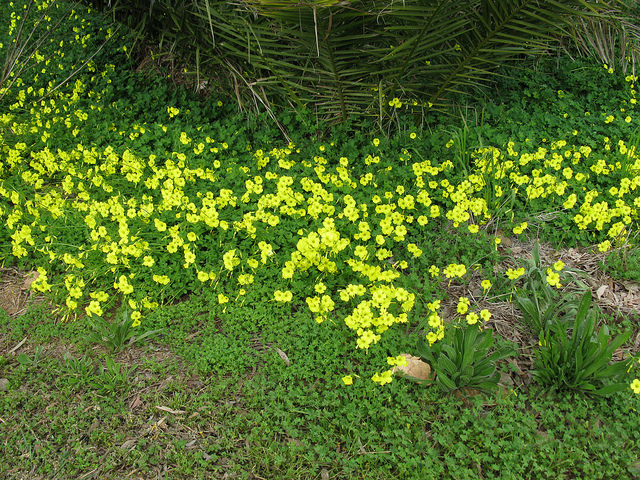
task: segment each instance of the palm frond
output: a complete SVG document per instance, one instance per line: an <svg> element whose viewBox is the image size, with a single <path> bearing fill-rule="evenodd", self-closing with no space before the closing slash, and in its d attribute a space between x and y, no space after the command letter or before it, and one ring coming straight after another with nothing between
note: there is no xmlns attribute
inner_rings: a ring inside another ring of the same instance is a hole
<svg viewBox="0 0 640 480"><path fill-rule="evenodd" d="M394 1L366 0L236 0L229 2L214 0L156 0L148 10L141 9L134 0L116 0L117 8L131 20L142 21L146 31L182 52L197 54L197 76L223 71L233 80L233 90L241 108L243 103L264 106L291 105L314 108L321 116L341 121L355 115L382 117L388 109L389 98L415 99L421 112L424 105L443 106L450 94L468 92L485 84L500 66L528 55L546 53L551 44L571 28L568 21L596 21L608 5L600 0L413 0Z"/></svg>

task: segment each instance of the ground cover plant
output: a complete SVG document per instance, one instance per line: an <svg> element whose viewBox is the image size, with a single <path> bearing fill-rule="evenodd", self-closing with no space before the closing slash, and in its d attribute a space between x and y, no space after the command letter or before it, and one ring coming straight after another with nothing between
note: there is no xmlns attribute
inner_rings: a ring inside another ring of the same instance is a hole
<svg viewBox="0 0 640 480"><path fill-rule="evenodd" d="M559 477L618 478L637 473L637 422L631 413L638 405L637 344L610 345L603 325L599 344L608 355L597 374L613 359L611 374L597 377L602 391L624 390L601 403L557 384L558 398L533 385L507 382L533 347L540 373L547 341L572 330L555 328L553 336L530 335L518 349L500 334L494 307L515 298L561 289L575 299L579 279L560 260L526 267L510 259L506 244L538 237L549 244L579 246L605 258L606 251L626 256L638 221L640 160L636 151L636 77L586 62L568 63L550 78L551 62L543 62L508 88L501 103L484 103L483 121L427 130L407 124L393 137L342 128L322 138L293 116L287 122L300 136L284 142L277 128L269 129L239 115L225 94L202 101L154 76L136 73L126 37L86 8L63 3L15 2L5 8L9 22L0 26L0 52L19 40L27 5L43 13L43 23L69 18L26 62L21 74L1 85L0 257L34 301L21 317L14 312L2 318L2 371L10 388L0 398L4 456L12 459L2 472L18 478L31 469L43 478L81 474L98 477L171 471L176 479L204 471L247 478L373 477L396 478L475 478L480 470L490 478L552 473ZM434 386L392 380L421 342L437 351ZM165 351L149 338L169 346L188 364L172 387L150 380L164 374L161 358L145 363L143 356ZM72 422L54 414L55 435L46 443L43 408L75 411ZM441 398L442 389L475 395L468 387L499 391L495 397ZM34 347L59 337L74 340L66 354ZM637 320L613 318L611 327L637 339ZM85 437L79 432L106 416L116 440L93 427ZM572 343L554 342L553 356L565 357ZM109 460L98 469L90 440ZM580 350L588 357L595 342L583 335ZM584 422L597 422L595 433L584 434ZM523 462L522 445L536 445ZM18 410L33 412L37 419L30 423ZM552 426L557 413L569 426ZM105 350L123 350L115 360ZM164 416L148 420L149 411Z"/></svg>

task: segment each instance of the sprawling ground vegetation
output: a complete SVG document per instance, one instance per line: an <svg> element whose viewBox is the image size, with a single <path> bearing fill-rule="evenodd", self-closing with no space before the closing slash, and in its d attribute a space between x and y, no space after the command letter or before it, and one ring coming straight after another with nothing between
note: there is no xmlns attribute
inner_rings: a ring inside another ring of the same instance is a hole
<svg viewBox="0 0 640 480"><path fill-rule="evenodd" d="M501 71L491 98L468 99L455 116L441 108L412 115L412 97L385 98L378 116L328 127L307 111L246 113L233 91L209 89L190 92L194 71L130 52L135 37L85 6L63 2L17 1L0 7L0 58L4 58L0 91L0 258L3 263L0 326L0 430L1 473L9 478L135 478L213 476L223 478L624 478L640 474L637 437L639 317L637 224L640 207L640 120L635 72L568 55L520 60L517 77Z"/></svg>

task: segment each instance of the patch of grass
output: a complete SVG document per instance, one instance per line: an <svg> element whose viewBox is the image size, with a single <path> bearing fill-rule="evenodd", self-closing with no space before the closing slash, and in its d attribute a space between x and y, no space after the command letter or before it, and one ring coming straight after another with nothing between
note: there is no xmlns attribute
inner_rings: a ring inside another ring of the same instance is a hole
<svg viewBox="0 0 640 480"><path fill-rule="evenodd" d="M603 401L568 395L554 396L531 389L530 393L481 395L462 400L410 382L396 381L384 388L371 389L367 383L356 383L350 388L339 388L332 360L298 354L283 343L291 362L289 367L274 353L249 373L241 363L224 372L213 368L200 375L174 357L157 358L151 354L161 346L133 347L128 353L138 360L117 357L113 363L130 372L126 383L114 389L113 370L98 351L91 350L83 354L45 354L36 365L25 367L11 354L0 373L10 381L7 391L0 393L0 417L3 423L0 474L12 478L26 474L45 476L78 476L94 472L101 478L118 478L133 473L146 478L169 466L172 478L227 474L239 478L315 478L323 469L333 478L476 478L479 471L487 478L525 477L530 474L563 478L599 478L599 472L606 471L608 478L626 478L636 461L638 419L629 412L640 407L637 399L620 394ZM175 306L171 312L176 321L188 321L188 316L176 315ZM313 352L327 338L310 345Z"/></svg>
<svg viewBox="0 0 640 480"><path fill-rule="evenodd" d="M614 250L607 255L603 265L605 271L611 275L614 279L628 280L636 283L640 283L640 247L635 246L631 247L624 247Z"/></svg>

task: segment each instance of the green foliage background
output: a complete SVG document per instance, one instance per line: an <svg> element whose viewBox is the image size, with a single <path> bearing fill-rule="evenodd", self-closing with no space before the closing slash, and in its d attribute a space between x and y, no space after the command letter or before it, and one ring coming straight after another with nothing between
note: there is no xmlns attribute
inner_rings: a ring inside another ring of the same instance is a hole
<svg viewBox="0 0 640 480"><path fill-rule="evenodd" d="M243 108L271 111L282 107L311 112L320 118L343 122L352 116L376 118L381 127L396 118L385 107L395 98L394 105L422 118L432 109L442 109L450 103L452 94L477 92L496 72L497 68L529 56L548 52L561 38L575 36L579 19L591 19L610 5L602 2L586 0L552 1L513 0L417 0L398 1L354 0L304 0L300 1L244 0L229 2L210 0L159 0L144 4L135 1L115 0L107 4L102 0L94 0L93 4L106 9L117 19L124 22L136 31L136 42L156 41L161 49L183 57L193 68L197 85L205 78L221 87Z"/></svg>

